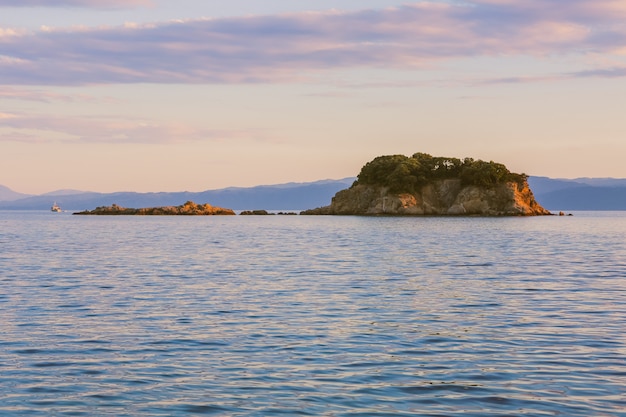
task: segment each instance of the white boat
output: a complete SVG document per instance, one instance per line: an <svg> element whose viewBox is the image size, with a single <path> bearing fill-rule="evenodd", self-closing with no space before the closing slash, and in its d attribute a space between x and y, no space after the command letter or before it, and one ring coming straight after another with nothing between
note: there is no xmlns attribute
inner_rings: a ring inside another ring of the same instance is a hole
<svg viewBox="0 0 626 417"><path fill-rule="evenodd" d="M52 204L51 211L54 212L60 212L62 211L60 207L56 204L56 202Z"/></svg>

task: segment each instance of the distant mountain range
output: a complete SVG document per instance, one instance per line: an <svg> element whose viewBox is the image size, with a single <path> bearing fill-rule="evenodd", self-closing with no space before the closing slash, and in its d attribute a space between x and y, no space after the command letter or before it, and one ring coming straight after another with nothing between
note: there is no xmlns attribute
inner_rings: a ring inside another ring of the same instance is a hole
<svg viewBox="0 0 626 417"><path fill-rule="evenodd" d="M562 210L626 210L626 179L602 178L552 179L545 177L530 177L528 181L531 189L539 203L546 208L553 211Z"/></svg>
<svg viewBox="0 0 626 417"><path fill-rule="evenodd" d="M100 193L71 190L61 190L36 196L19 193L0 185L0 209L35 210L49 210L54 201L65 210L76 211L117 204L123 207L136 208L175 205L180 205L189 200L199 203L206 203L235 210L304 210L328 205L336 192L351 186L355 178L351 177L338 180L326 180L304 183L292 183L244 188L235 187L199 192L174 192L142 193L130 192ZM600 178L556 179L534 176L529 178L529 184L538 202L550 211L580 210L626 210L626 179Z"/></svg>
<svg viewBox="0 0 626 417"><path fill-rule="evenodd" d="M274 185L267 185L245 188L234 187L200 192L170 192L148 193L125 192L107 193L86 192L65 190L33 196L18 193L0 185L0 209L35 210L48 210L55 201L64 210L78 211L116 204L123 207L135 208L180 205L190 200L199 203L208 203L212 205L237 210L253 210L257 209L274 210L303 210L329 204L331 199L337 191L350 187L356 178L346 178L338 180L326 180L304 183L290 183Z"/></svg>

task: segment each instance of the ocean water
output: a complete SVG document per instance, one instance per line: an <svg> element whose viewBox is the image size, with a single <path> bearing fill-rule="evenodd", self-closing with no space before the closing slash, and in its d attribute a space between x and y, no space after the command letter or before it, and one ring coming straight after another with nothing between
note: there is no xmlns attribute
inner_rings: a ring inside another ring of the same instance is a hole
<svg viewBox="0 0 626 417"><path fill-rule="evenodd" d="M0 416L162 416L205 415L238 416L626 416L626 212L580 212L571 217L499 218L404 218L289 216L127 217L73 216L67 213L0 211Z"/></svg>

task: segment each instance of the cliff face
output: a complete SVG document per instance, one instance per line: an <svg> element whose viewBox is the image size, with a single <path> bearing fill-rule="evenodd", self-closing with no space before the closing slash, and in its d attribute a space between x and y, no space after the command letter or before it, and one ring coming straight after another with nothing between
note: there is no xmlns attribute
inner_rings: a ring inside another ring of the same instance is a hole
<svg viewBox="0 0 626 417"><path fill-rule="evenodd" d="M537 203L526 181L521 184L510 182L489 187L467 186L463 187L459 179L447 179L432 182L422 187L419 193L411 194L400 194L390 193L386 187L363 185L357 185L351 188L338 192L332 200L331 205L302 212L301 214L357 215L470 215L493 216L516 216L547 215L552 214Z"/></svg>

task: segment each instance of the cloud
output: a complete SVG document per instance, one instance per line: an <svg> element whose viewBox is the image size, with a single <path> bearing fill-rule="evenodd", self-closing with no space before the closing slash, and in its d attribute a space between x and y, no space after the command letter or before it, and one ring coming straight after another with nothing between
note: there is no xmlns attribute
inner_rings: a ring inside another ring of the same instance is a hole
<svg viewBox="0 0 626 417"><path fill-rule="evenodd" d="M149 0L0 0L0 7L45 7L49 8L60 7L72 7L95 8L103 9L118 8L129 8L139 6L152 6L153 2Z"/></svg>
<svg viewBox="0 0 626 417"><path fill-rule="evenodd" d="M9 99L42 102L48 103L53 102L91 102L103 102L112 103L120 101L110 97L100 98L84 94L65 94L37 89L25 89L6 86L0 86L0 99Z"/></svg>
<svg viewBox="0 0 626 417"><path fill-rule="evenodd" d="M247 140L269 140L265 131L258 129L215 129L199 128L174 122L157 122L133 119L112 119L104 117L67 117L13 113L0 113L0 142L40 143L53 141L77 144L81 143L154 144L160 144L200 141Z"/></svg>
<svg viewBox="0 0 626 417"><path fill-rule="evenodd" d="M485 85L510 84L519 84L543 82L565 81L566 80L590 78L598 78L609 79L626 77L626 67L612 67L608 68L599 68L587 70L536 76L513 76L507 77L467 80L462 83L476 86Z"/></svg>
<svg viewBox="0 0 626 417"><path fill-rule="evenodd" d="M516 55L545 57L588 54L615 55L622 53L626 44L626 8L621 1L601 0L593 1L571 0L567 2L484 0L478 0L463 4L433 3L422 2L380 10L308 12L278 15L177 21L145 25L131 24L115 27L83 28L47 28L34 32L0 31L0 79L3 83L17 85L66 85L124 83L219 83L294 82L332 69L361 68L386 68L419 69L443 60L464 59L482 56L501 56Z"/></svg>
<svg viewBox="0 0 626 417"><path fill-rule="evenodd" d="M626 77L626 67L614 67L610 68L606 68L596 69L581 71L571 73L564 75L574 78L619 78Z"/></svg>

